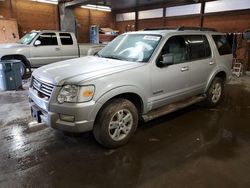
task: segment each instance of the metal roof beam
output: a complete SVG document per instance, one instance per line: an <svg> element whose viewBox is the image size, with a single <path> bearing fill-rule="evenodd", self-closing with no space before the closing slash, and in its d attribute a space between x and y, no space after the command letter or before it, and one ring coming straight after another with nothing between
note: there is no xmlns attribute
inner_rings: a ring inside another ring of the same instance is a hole
<svg viewBox="0 0 250 188"><path fill-rule="evenodd" d="M67 2L65 3L65 7L74 7L84 5L91 3L96 3L96 1L91 0L93 1L89 0L72 0L74 1Z"/></svg>

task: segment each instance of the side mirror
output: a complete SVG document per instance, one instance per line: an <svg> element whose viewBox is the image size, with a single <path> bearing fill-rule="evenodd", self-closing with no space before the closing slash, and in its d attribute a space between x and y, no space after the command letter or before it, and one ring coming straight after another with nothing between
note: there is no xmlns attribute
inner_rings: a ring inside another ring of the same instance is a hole
<svg viewBox="0 0 250 188"><path fill-rule="evenodd" d="M170 53L168 53L163 55L162 56L162 62L161 62L163 66L168 66L174 64L174 55Z"/></svg>
<svg viewBox="0 0 250 188"><path fill-rule="evenodd" d="M34 46L38 46L41 45L41 41L40 40L36 40L34 43Z"/></svg>

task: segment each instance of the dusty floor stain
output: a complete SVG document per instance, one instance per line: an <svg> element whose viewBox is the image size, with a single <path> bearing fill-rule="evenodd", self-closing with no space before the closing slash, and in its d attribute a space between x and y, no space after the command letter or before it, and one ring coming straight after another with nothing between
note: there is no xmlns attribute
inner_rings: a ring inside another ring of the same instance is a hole
<svg viewBox="0 0 250 188"><path fill-rule="evenodd" d="M250 100L250 77L242 77L234 80L226 86L225 99L221 105L214 109L207 109L198 104L168 115L145 124L141 123L135 135L127 145L115 150L108 150L104 149L96 143L91 133L77 134L66 133L48 128L44 126L29 129L28 124L31 120L29 113L29 107L27 97L27 83L24 91L0 92L0 170L0 187L16 188L21 187L29 188L38 187L82 187L86 188L103 187L153 188L178 187L208 187L223 188L250 187Z"/></svg>

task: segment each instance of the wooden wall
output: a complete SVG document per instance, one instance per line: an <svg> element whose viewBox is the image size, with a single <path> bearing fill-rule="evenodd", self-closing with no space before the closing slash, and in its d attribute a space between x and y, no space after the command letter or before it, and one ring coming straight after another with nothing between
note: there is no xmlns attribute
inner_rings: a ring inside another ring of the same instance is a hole
<svg viewBox="0 0 250 188"><path fill-rule="evenodd" d="M5 0L4 2L0 2L0 13L3 17L8 19L9 18L16 19L18 24L19 32L20 36L22 36L26 33L32 30L37 29L35 30L44 29L51 29L55 30L59 29L58 14L57 6L56 5L41 3L34 2L27 0L12 0L12 4L10 0Z"/></svg>
<svg viewBox="0 0 250 188"><path fill-rule="evenodd" d="M0 43L13 43L18 41L19 39L19 38L18 28L16 20L10 19L0 19Z"/></svg>
<svg viewBox="0 0 250 188"><path fill-rule="evenodd" d="M0 17L3 18L1 17L6 18L12 18L11 12L12 13L10 10L11 10L11 5L9 0L4 0L6 1L0 1Z"/></svg>
<svg viewBox="0 0 250 188"><path fill-rule="evenodd" d="M77 33L78 41L82 43L87 42L89 42L89 29L91 25L98 25L101 27L107 27L114 28L114 17L112 13L108 12L98 11L86 9L78 8L76 8L75 11L75 15L77 22L78 26Z"/></svg>
<svg viewBox="0 0 250 188"><path fill-rule="evenodd" d="M204 27L210 27L215 28L219 31L224 32L242 32L245 30L250 28L250 10L245 10L247 11L241 11L222 13L213 14L205 15L204 20ZM179 26L199 26L200 22L200 17L198 16L180 16L182 17L161 18L153 19L149 19L139 20L138 23L138 27L139 31L141 29L153 27L158 27ZM115 25L116 29L120 31L120 33L126 32L128 30L126 29L128 25L135 24L135 21L124 21L122 22L116 22Z"/></svg>
<svg viewBox="0 0 250 188"><path fill-rule="evenodd" d="M19 32L21 38L25 33L35 29L37 30L44 29L55 30L59 30L59 20L58 9L56 5L43 3L33 2L29 0L12 0L12 5L10 0L5 0L4 2L0 2L0 15L7 19L9 18L16 19L18 24ZM78 25L78 30L77 35L80 42L89 42L89 26L97 24L103 27L109 27L114 28L114 18L112 13L85 9L79 8L75 8L75 15Z"/></svg>
<svg viewBox="0 0 250 188"><path fill-rule="evenodd" d="M58 14L57 6L55 5L48 4L42 3L32 2L25 0L15 0L14 3L13 8L15 16L17 20L19 26L19 30L20 34L23 34L30 31L35 29L37 30L44 29L48 29L55 30L59 29Z"/></svg>
<svg viewBox="0 0 250 188"><path fill-rule="evenodd" d="M247 29L250 29L250 10L246 10L248 11L240 11L224 13L220 13L216 14L206 15L204 21L204 26L207 27L213 27L218 29L219 31L224 32L242 32Z"/></svg>
<svg viewBox="0 0 250 188"><path fill-rule="evenodd" d="M121 33L122 33L130 31L131 26L134 25L135 25L135 21L123 21L121 22L116 22L115 25L115 29L120 31L118 32Z"/></svg>
<svg viewBox="0 0 250 188"><path fill-rule="evenodd" d="M16 19L18 24L19 30L19 35L22 36L27 32L34 29L59 29L59 19L57 7L58 6L49 4L33 2L28 0L12 0L12 5L10 0L6 0L0 3L0 16L3 16L5 18L12 18ZM115 22L115 15L111 13L91 10L84 9L80 8L75 8L75 14L78 25L78 38L80 42L89 42L89 26L91 25L98 24L102 27L110 27L118 30L122 33L130 30L132 25L136 25L134 21ZM227 13L206 15L204 19L204 27L212 27L216 28L220 31L225 32L241 32L250 27L250 10L245 11L229 12ZM199 16L190 16L188 17L178 17L154 19L147 19L138 21L138 28L141 29L149 27L180 26L178 25L195 26L199 26ZM151 7L144 7L144 9L156 8L161 6ZM123 12L127 12L124 9Z"/></svg>

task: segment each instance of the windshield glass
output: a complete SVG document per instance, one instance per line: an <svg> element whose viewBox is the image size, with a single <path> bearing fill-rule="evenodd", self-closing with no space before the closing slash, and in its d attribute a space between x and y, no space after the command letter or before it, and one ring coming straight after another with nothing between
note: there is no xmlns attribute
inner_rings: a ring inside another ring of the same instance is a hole
<svg viewBox="0 0 250 188"><path fill-rule="evenodd" d="M101 57L108 58L123 60L127 61L140 62L148 62L151 56L158 44L161 38L162 37L158 35L142 34L127 34L123 35L120 35L99 52L97 55Z"/></svg>
<svg viewBox="0 0 250 188"><path fill-rule="evenodd" d="M27 34L21 38L18 42L18 43L27 45L31 43L38 33L36 32L31 32Z"/></svg>

